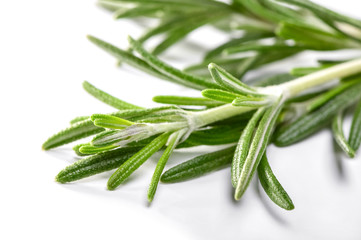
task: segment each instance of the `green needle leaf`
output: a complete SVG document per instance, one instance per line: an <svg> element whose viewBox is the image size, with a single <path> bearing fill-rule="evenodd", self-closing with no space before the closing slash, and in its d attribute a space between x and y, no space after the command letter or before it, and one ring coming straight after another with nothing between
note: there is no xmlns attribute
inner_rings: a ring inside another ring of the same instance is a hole
<svg viewBox="0 0 361 240"><path fill-rule="evenodd" d="M224 58L218 59L214 59L211 61L216 63L216 64L220 65L228 72L238 77L236 74L237 74L240 64L241 64L249 58L243 57L241 58L230 58L222 59ZM210 78L210 73L208 68L209 62L211 60L204 60L203 62L189 66L183 70L185 71L185 72L205 77L211 81L214 81Z"/></svg>
<svg viewBox="0 0 361 240"><path fill-rule="evenodd" d="M121 8L114 12L114 19L127 18L134 18L139 17L156 15L156 14L159 10L159 8L157 7L134 7L136 8L129 9L125 9Z"/></svg>
<svg viewBox="0 0 361 240"><path fill-rule="evenodd" d="M180 182L199 177L216 170L221 169L229 165L232 159L235 150L235 146L234 146L218 151L198 156L192 159L182 163L166 171L161 177L161 181L165 183L173 183Z"/></svg>
<svg viewBox="0 0 361 240"><path fill-rule="evenodd" d="M91 117L91 119L96 126L105 128L114 129L123 129L134 124L133 122L114 116L110 115L102 114L93 114Z"/></svg>
<svg viewBox="0 0 361 240"><path fill-rule="evenodd" d="M236 2L238 2L242 4L248 11L263 19L267 20L268 22L272 22L277 23L282 20L287 19L285 15L278 12L273 9L270 9L270 7L265 7L261 4L268 1L248 0L244 0L240 1L240 0Z"/></svg>
<svg viewBox="0 0 361 240"><path fill-rule="evenodd" d="M238 124L237 125L223 126L217 126L207 129L195 131L187 138L187 142L192 144L196 146L201 145L214 145L234 143L237 142L244 127L244 122L238 122Z"/></svg>
<svg viewBox="0 0 361 240"><path fill-rule="evenodd" d="M79 152L85 155L91 155L102 152L107 151L118 147L120 146L114 145L110 145L102 147L96 147L89 144L85 144L79 148Z"/></svg>
<svg viewBox="0 0 361 240"><path fill-rule="evenodd" d="M183 28L180 29L176 29L176 31L171 31L168 35L162 42L157 45L151 53L154 55L158 55L162 53L170 47L184 38L191 32L203 25L207 23L208 22L203 22L205 23L199 23L196 25Z"/></svg>
<svg viewBox="0 0 361 240"><path fill-rule="evenodd" d="M270 137L279 114L282 108L284 101L282 96L280 96L273 106L269 107L265 112L256 130L253 138L246 158L243 165L240 167L241 171L239 176L235 193L235 199L238 200L241 198L247 188L262 157L268 144ZM239 160L242 164L243 160Z"/></svg>
<svg viewBox="0 0 361 240"><path fill-rule="evenodd" d="M355 84L352 88L348 88L338 95L331 99L325 104L316 110L301 117L289 124L283 126L276 130L274 139L274 143L278 146L287 146L297 142L311 135L321 129L331 121L333 117L340 111L348 107L360 99L361 84Z"/></svg>
<svg viewBox="0 0 361 240"><path fill-rule="evenodd" d="M122 62L123 62L127 64L144 72L162 79L173 81L173 80L166 76L161 73L143 60L137 57L126 51L120 49L106 42L92 36L88 36L88 39L93 43L99 47Z"/></svg>
<svg viewBox="0 0 361 240"><path fill-rule="evenodd" d="M248 71L257 66L257 64L261 65L263 65L259 63L261 62L261 57L262 57L260 53L258 53L254 56L248 57L246 60L241 63L237 70L237 73L236 75L240 80Z"/></svg>
<svg viewBox="0 0 361 240"><path fill-rule="evenodd" d="M309 49L322 50L333 50L345 48L358 48L360 44L340 34L332 33L310 26L303 24L299 24L288 22L281 22L277 30L277 35L285 39L293 39L297 44L304 45Z"/></svg>
<svg viewBox="0 0 361 240"><path fill-rule="evenodd" d="M126 148L121 148L100 153L80 160L60 171L56 177L56 181L60 183L64 183L71 182L78 180L97 174L114 169L118 167L137 152L139 151L140 147L128 147Z"/></svg>
<svg viewBox="0 0 361 240"><path fill-rule="evenodd" d="M177 31L177 30L182 28L191 22L193 22L193 19L199 15L200 13L198 10L196 13L192 12L191 11L188 15L187 13L180 15L172 16L172 17L168 19L164 19L159 25L154 28L149 29L151 30L146 31L144 35L138 39L138 42L143 44L146 41L156 35L164 33L170 31ZM201 15L204 16L204 12L202 12Z"/></svg>
<svg viewBox="0 0 361 240"><path fill-rule="evenodd" d="M235 93L234 93L222 90L212 89L206 89L201 92L204 97L221 102L230 103L231 103L237 98L244 98L246 97Z"/></svg>
<svg viewBox="0 0 361 240"><path fill-rule="evenodd" d="M261 184L266 193L272 201L280 207L286 210L293 210L294 206L292 201L287 193L277 179L274 174L269 164L267 159L266 154L264 154L260 163L257 169L258 173L258 176Z"/></svg>
<svg viewBox="0 0 361 240"><path fill-rule="evenodd" d="M169 96L163 95L165 96L157 96L153 97L153 101L159 103L168 104L172 104L184 106L204 106L211 107L218 106L224 103L216 101L215 101L205 98L199 97L195 97L175 96Z"/></svg>
<svg viewBox="0 0 361 240"><path fill-rule="evenodd" d="M167 35L169 35L159 44L158 44L152 52L152 54L157 55L161 53L182 39L189 34L189 33L202 26L209 23L214 22L225 16L229 15L229 10L221 9L211 14L207 11L204 13L197 12L182 21L177 21L180 25L175 28L171 28Z"/></svg>
<svg viewBox="0 0 361 240"><path fill-rule="evenodd" d="M317 62L322 65L326 65L331 66L338 64L343 63L347 61L351 60L353 59L345 60L339 60L323 59L318 59Z"/></svg>
<svg viewBox="0 0 361 240"><path fill-rule="evenodd" d="M119 99L113 96L112 96L105 92L95 87L88 82L86 81L83 82L83 87L88 93L96 98L101 101L115 108L120 110L129 109L143 109L143 108L126 102Z"/></svg>
<svg viewBox="0 0 361 240"><path fill-rule="evenodd" d="M177 69L172 67L148 52L143 48L139 42L129 37L129 42L134 49L136 51L144 58L147 63L156 69L163 74L178 81L177 83L193 88L197 89L212 88L218 88L218 86L204 79L183 72Z"/></svg>
<svg viewBox="0 0 361 240"><path fill-rule="evenodd" d="M346 153L348 157L352 158L355 156L355 152L348 143L344 135L343 128L342 129L343 121L343 114L344 113L340 112L334 117L332 124L332 130L333 136L335 140L342 150Z"/></svg>
<svg viewBox="0 0 361 240"><path fill-rule="evenodd" d="M179 131L174 133L170 136L168 141L168 145L158 162L156 168L152 177L150 185L148 191L148 201L151 202L153 201L161 175L168 160L173 151L178 143L180 139L183 135L184 131Z"/></svg>
<svg viewBox="0 0 361 240"><path fill-rule="evenodd" d="M121 141L120 137L118 136L120 132L119 130L108 130L101 132L92 138L91 145L99 148L118 143L120 141Z"/></svg>
<svg viewBox="0 0 361 240"><path fill-rule="evenodd" d="M212 59L212 62L216 63L216 64L221 66L228 72L239 79L243 77L246 72L255 68L289 57L296 54L301 51L293 49L293 50L277 52L270 52L266 55L262 55L258 54L255 56L249 57L233 58L228 58ZM209 60L205 60L204 62L189 67L184 70L187 72L192 73L197 75L209 77L209 71L207 67L209 64Z"/></svg>
<svg viewBox="0 0 361 240"><path fill-rule="evenodd" d="M295 76L293 76L288 73L280 73L282 74L277 74L270 77L265 78L256 83L255 85L261 87L276 85L282 84L283 83L288 82L295 79Z"/></svg>
<svg viewBox="0 0 361 240"><path fill-rule="evenodd" d="M209 60L221 54L222 54L223 50L233 47L238 46L241 44L251 41L258 40L274 36L274 34L272 33L258 32L254 32L256 33L248 33L240 38L236 39L233 39L223 44L208 52L204 58L205 60Z"/></svg>
<svg viewBox="0 0 361 240"><path fill-rule="evenodd" d="M305 48L304 46L300 46L294 45L295 46L284 44L286 43L279 43L271 45L265 45L257 43L252 43L254 44L248 43L250 44L245 44L238 46L228 48L224 50L224 53L228 55L231 54L244 52L249 51L255 51L263 53L266 53L272 51L280 51L299 50L304 50Z"/></svg>
<svg viewBox="0 0 361 240"><path fill-rule="evenodd" d="M264 107L257 110L257 111L252 117L243 131L242 134L239 139L235 153L233 159L231 169L231 177L232 185L235 189L237 186L238 181L241 173L241 168L244 164L244 162L247 156L253 135L254 135L254 131L260 119L263 115L265 111Z"/></svg>
<svg viewBox="0 0 361 240"><path fill-rule="evenodd" d="M311 102L311 103L307 108L308 111L311 112L320 107L326 103L331 99L338 95L347 89L358 83L360 83L360 79L354 79L356 80L351 80L344 83L325 93L321 95Z"/></svg>
<svg viewBox="0 0 361 240"><path fill-rule="evenodd" d="M91 146L91 144L87 143L81 143L83 144L78 144L73 147L73 149L76 154L76 155L80 156L84 156L93 155L91 154L85 154L81 152L80 153L80 148L84 146Z"/></svg>
<svg viewBox="0 0 361 240"><path fill-rule="evenodd" d="M112 4L116 5L121 6L126 3L131 3L136 4L156 6L165 8L165 6L178 8L183 6L192 7L212 7L214 8L227 7L229 6L224 3L216 1L202 0L193 1L191 0L139 0L100 0L99 3L102 4Z"/></svg>
<svg viewBox="0 0 361 240"><path fill-rule="evenodd" d="M263 96L262 94L258 94L253 88L241 82L241 81L230 74L225 70L214 63L210 63L208 67L213 79L221 86L233 92L236 92L242 94L254 96Z"/></svg>
<svg viewBox="0 0 361 240"><path fill-rule="evenodd" d="M93 123L90 119L82 121L81 121L75 124L74 124L67 128L50 137L48 140L46 140L42 147L44 150L48 150L75 141L101 132L105 130L96 126Z"/></svg>
<svg viewBox="0 0 361 240"><path fill-rule="evenodd" d="M303 76L319 71L328 67L327 65L327 67L323 66L319 67L307 67L293 68L290 72L292 76Z"/></svg>
<svg viewBox="0 0 361 240"><path fill-rule="evenodd" d="M327 90L321 89L322 90L315 91L308 93L303 94L295 97L293 97L287 100L286 103L302 103L302 104L307 101L310 100L313 102L314 101L319 97L326 92L327 92Z"/></svg>
<svg viewBox="0 0 361 240"><path fill-rule="evenodd" d="M361 142L361 101L357 104L352 121L349 139L348 140L351 147L353 149L356 151L359 149Z"/></svg>
<svg viewBox="0 0 361 240"><path fill-rule="evenodd" d="M354 26L358 28L361 28L361 21L344 15L340 14L317 4L308 0L275 0L278 1L284 2L288 4L293 4L302 7L315 13L315 15L320 16L320 18L323 18L323 16L327 16L329 18L334 20L335 21L339 21L347 23Z"/></svg>
<svg viewBox="0 0 361 240"><path fill-rule="evenodd" d="M164 133L155 139L130 158L114 172L108 181L107 186L109 190L113 190L116 188L125 180L137 169L149 158L156 152L162 148L166 143L170 134L171 133Z"/></svg>
<svg viewBox="0 0 361 240"><path fill-rule="evenodd" d="M272 1L266 0L260 1L264 7L265 8L271 10L276 13L282 18L286 18L291 19L295 21L301 21L301 16L299 11L293 9L286 6Z"/></svg>

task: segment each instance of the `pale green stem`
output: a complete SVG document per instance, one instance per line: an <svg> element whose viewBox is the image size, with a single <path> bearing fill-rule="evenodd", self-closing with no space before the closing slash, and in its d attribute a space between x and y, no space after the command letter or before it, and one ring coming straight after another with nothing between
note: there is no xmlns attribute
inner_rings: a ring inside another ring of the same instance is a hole
<svg viewBox="0 0 361 240"><path fill-rule="evenodd" d="M236 107L231 105L233 104L226 104L221 106L210 109L205 111L192 113L194 117L194 127L197 128L207 125L211 123L215 122L235 116L252 110L256 108L254 107Z"/></svg>
<svg viewBox="0 0 361 240"><path fill-rule="evenodd" d="M352 75L361 72L361 59L354 60L339 64L335 66L322 70L310 74L282 84L277 86L277 88L281 88L287 98L295 96L303 91L326 83L333 80L333 79L340 78Z"/></svg>
<svg viewBox="0 0 361 240"><path fill-rule="evenodd" d="M165 132L170 132L174 131L188 127L188 123L186 122L174 122L172 123L168 123L152 124L148 124L148 125L153 127L152 129L152 133L153 135Z"/></svg>

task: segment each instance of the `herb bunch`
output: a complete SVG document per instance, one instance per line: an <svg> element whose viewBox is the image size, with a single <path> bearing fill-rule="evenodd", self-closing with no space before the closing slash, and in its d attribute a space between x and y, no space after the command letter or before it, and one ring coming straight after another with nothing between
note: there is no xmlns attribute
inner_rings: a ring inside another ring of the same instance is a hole
<svg viewBox="0 0 361 240"><path fill-rule="evenodd" d="M90 41L112 55L119 61L159 78L201 91L199 97L177 96L154 96L154 101L166 105L147 109L121 100L84 81L83 87L88 93L118 110L112 113L78 117L72 120L69 127L50 137L43 145L43 149L48 150L93 135L92 141L74 146L75 154L85 157L67 167L56 176L57 182L66 183L115 169L107 184L108 190L114 190L156 152L164 151L157 164L148 191L148 201L153 200L159 181L166 183L178 182L198 177L221 168L231 166L231 183L235 190L234 199L240 200L257 170L259 180L270 199L279 206L287 210L295 208L292 201L273 173L267 158L266 150L268 145L287 146L305 139L325 127L330 127L337 143L350 158L354 157L361 143L361 59L319 60L319 66L293 69L287 73L279 74L259 80L241 81L246 73L266 64L278 61L306 50L326 51L346 49L359 49L361 45L361 21L337 13L306 0L234 0L229 3L207 0L100 0L99 4L114 12L116 18L156 18L160 20L157 26L148 30L137 40L129 37L129 48L124 50L92 36L88 37ZM206 53L203 62L180 71L156 57L198 28L208 23L232 36L241 32L241 37L231 39ZM225 145L229 145L222 150L205 154L184 162L164 172L165 165L175 149L194 147L202 145ZM346 110L353 111L353 119L348 139L344 134L342 120ZM164 35L164 39L149 52L143 45L155 35Z"/></svg>

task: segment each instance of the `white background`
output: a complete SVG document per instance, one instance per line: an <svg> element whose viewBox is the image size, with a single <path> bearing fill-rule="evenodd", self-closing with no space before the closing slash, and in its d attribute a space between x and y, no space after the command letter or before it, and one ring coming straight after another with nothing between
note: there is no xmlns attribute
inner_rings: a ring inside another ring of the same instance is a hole
<svg viewBox="0 0 361 240"><path fill-rule="evenodd" d="M86 80L120 98L143 106L156 106L151 100L152 96L159 94L197 95L196 92L147 76L128 68L116 68L114 59L88 42L85 36L91 34L123 47L127 46L126 35L138 36L142 31L141 27L126 20L114 21L111 14L98 8L93 1L48 1L35 0L31 1L0 1L0 100L1 108L0 127L1 166L0 181L0 239L202 239L361 239L361 155L351 160L333 152L333 142L329 131L324 131L304 142L290 147L279 149L271 146L269 150L270 161L276 175L294 201L296 208L289 213L272 204L255 180L240 202L233 202L229 168L196 180L174 185L160 185L152 206L146 205L146 192L158 155L154 157L136 172L127 184L112 192L106 190L107 173L71 184L61 185L54 182L54 176L67 165L76 160L70 146L47 152L41 150L41 143L53 133L63 128L75 116L112 111L112 109L89 96L82 90L81 83ZM202 31L162 56L177 67L186 61L196 62L200 59L203 45L212 45L223 38L203 36L208 31ZM357 17L361 4L356 0L332 1L316 1ZM204 148L189 151L177 151L169 163L168 167L212 148ZM196 41L199 36L208 41L211 37L214 43ZM312 62L294 60L295 65L309 64ZM309 54L303 60L315 57Z"/></svg>

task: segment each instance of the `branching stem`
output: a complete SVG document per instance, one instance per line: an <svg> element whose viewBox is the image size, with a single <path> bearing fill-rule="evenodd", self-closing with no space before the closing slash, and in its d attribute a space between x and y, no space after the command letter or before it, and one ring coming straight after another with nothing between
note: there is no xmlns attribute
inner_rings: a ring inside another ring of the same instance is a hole
<svg viewBox="0 0 361 240"><path fill-rule="evenodd" d="M266 93L274 95L278 95L283 94L286 100L297 95L302 92L308 90L326 83L331 81L337 78L346 77L361 72L361 58L358 59L339 64L335 66L322 70L316 72L276 86L272 86L264 88L260 88L259 91L262 93ZM190 114L194 117L195 126L193 127L197 128L225 119L256 109L252 107L236 107L231 104L226 104L221 106L217 107L204 111Z"/></svg>

